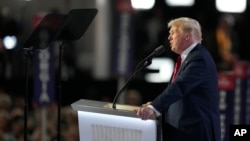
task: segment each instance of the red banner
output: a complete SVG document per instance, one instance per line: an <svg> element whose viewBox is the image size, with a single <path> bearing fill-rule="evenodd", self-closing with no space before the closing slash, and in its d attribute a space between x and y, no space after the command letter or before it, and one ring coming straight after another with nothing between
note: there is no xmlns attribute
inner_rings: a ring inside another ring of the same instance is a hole
<svg viewBox="0 0 250 141"><path fill-rule="evenodd" d="M235 76L233 72L220 72L218 75L218 81L219 89L222 90L234 90L235 86Z"/></svg>
<svg viewBox="0 0 250 141"><path fill-rule="evenodd" d="M48 13L44 13L42 12L40 13L35 13L37 14L33 15L32 20L32 26L34 30L35 28L41 21L46 15Z"/></svg>
<svg viewBox="0 0 250 141"><path fill-rule="evenodd" d="M116 3L116 8L117 12L129 12L129 13L133 12L133 9L131 4L131 0L118 0Z"/></svg>
<svg viewBox="0 0 250 141"><path fill-rule="evenodd" d="M236 77L241 78L245 78L249 75L250 77L250 67L249 69L250 65L249 67L249 62L245 61L239 61L235 63L233 69L234 72Z"/></svg>

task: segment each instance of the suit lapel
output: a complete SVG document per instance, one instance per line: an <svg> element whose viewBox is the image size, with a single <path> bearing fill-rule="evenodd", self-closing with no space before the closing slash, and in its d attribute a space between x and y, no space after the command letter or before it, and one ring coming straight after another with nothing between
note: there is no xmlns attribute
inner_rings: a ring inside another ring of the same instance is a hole
<svg viewBox="0 0 250 141"><path fill-rule="evenodd" d="M202 46L199 44L197 44L190 52L186 58L182 63L179 70L178 71L177 76L180 74L185 67L192 57L193 55L192 54L197 51L198 51L198 49Z"/></svg>

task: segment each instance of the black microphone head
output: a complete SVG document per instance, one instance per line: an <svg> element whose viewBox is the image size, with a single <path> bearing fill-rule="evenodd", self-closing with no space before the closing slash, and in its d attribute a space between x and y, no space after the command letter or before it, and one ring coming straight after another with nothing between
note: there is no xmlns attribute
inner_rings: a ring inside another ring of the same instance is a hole
<svg viewBox="0 0 250 141"><path fill-rule="evenodd" d="M154 50L155 55L157 55L157 56L165 52L166 50L166 48L162 45L161 45Z"/></svg>

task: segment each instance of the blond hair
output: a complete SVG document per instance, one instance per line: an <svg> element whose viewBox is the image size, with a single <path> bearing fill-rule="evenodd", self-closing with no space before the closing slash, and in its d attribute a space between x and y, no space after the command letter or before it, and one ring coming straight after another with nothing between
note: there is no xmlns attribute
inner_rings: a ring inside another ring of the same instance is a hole
<svg viewBox="0 0 250 141"><path fill-rule="evenodd" d="M188 33L192 33L194 36L194 40L197 42L201 43L202 39L202 36L201 27L198 21L194 19L187 17L179 17L181 18L177 18L169 21L168 23L168 27L171 28L172 26L176 26L180 32Z"/></svg>

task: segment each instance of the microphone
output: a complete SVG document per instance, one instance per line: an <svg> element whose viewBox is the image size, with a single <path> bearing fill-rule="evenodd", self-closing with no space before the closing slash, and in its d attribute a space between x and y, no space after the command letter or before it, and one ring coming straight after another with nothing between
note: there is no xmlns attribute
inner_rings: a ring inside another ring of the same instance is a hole
<svg viewBox="0 0 250 141"><path fill-rule="evenodd" d="M163 53L164 51L165 53L166 48L162 45L161 45L158 47L149 55L138 64L134 72L129 78L126 82L124 86L118 91L114 98L112 108L115 109L116 109L116 103L118 99L118 98L122 92L127 86L129 82L133 79L137 72L141 71L143 69L147 66L151 64L152 61L151 61L153 57L157 56Z"/></svg>
<svg viewBox="0 0 250 141"><path fill-rule="evenodd" d="M142 62L150 60L155 56L157 56L163 53L164 51L165 53L166 48L162 45L161 45L155 49L152 53L145 58Z"/></svg>
<svg viewBox="0 0 250 141"><path fill-rule="evenodd" d="M152 58L156 56L158 56L165 52L166 50L166 48L162 45L161 45L158 47L150 54L144 59L140 62L139 63L136 68L136 71L139 71L143 69L147 66L149 66L152 62ZM141 66L142 65L144 66Z"/></svg>

